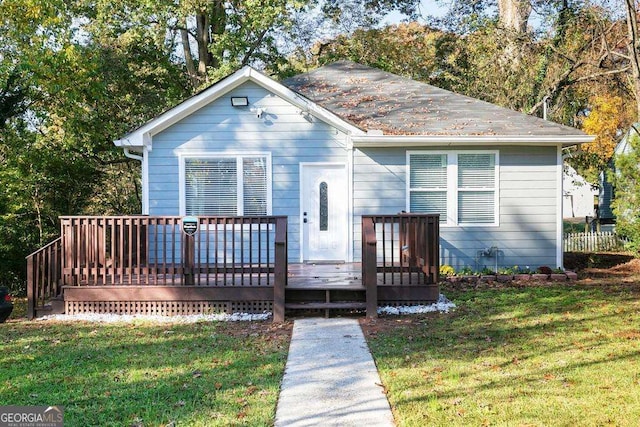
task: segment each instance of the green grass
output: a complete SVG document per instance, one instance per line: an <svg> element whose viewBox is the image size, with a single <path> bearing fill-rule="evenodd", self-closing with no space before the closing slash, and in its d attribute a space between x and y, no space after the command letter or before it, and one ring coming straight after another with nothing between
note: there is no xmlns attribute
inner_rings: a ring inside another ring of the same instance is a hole
<svg viewBox="0 0 640 427"><path fill-rule="evenodd" d="M65 409L65 426L149 426L184 425L195 426L272 425L280 382L283 374L290 333L288 325L277 327L263 322L174 324L125 323L113 324L14 321L0 325L0 367L0 401L4 405L62 405Z"/></svg>
<svg viewBox="0 0 640 427"><path fill-rule="evenodd" d="M368 339L399 426L503 425L510 426L570 426L637 425L640 415L640 292L637 287L619 284L615 286L550 285L476 290L444 289L445 294L459 306L453 313L395 319L382 319L368 329Z"/></svg>

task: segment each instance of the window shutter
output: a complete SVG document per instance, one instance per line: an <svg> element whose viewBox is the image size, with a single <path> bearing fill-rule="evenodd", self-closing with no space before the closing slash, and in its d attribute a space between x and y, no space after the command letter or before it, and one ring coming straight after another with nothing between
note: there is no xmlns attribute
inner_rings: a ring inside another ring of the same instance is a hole
<svg viewBox="0 0 640 427"><path fill-rule="evenodd" d="M267 174L266 159L263 157L248 157L243 159L243 197L244 215L267 215Z"/></svg>
<svg viewBox="0 0 640 427"><path fill-rule="evenodd" d="M231 216L237 215L237 162L235 158L212 158L208 159L185 159L185 187L186 215Z"/></svg>

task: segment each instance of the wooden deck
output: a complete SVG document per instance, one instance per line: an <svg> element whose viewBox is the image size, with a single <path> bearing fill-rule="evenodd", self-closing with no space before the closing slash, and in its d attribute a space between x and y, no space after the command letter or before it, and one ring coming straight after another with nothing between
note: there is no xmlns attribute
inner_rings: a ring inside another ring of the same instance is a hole
<svg viewBox="0 0 640 427"><path fill-rule="evenodd" d="M61 217L61 237L27 258L28 296L28 314L31 319L54 305L66 313L103 312L126 314L190 314L214 311L272 312L275 322L284 321L285 311L316 309L329 314L330 310L366 310L367 316L375 317L379 305L417 304L436 301L438 296L438 216L401 214L393 216L362 217L362 263L291 264L287 262L287 217L200 217L198 231L191 236L181 231L181 217Z"/></svg>

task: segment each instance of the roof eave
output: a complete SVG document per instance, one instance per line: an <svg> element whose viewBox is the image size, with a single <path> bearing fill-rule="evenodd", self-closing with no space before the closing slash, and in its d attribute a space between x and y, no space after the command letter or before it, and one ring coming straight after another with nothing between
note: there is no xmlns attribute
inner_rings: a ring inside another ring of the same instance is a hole
<svg viewBox="0 0 640 427"><path fill-rule="evenodd" d="M552 136L514 135L516 136L500 135L401 135L353 135L352 140L354 147L406 147L429 146L459 146L480 144L505 145L558 146L567 147L592 142L595 137L588 135Z"/></svg>

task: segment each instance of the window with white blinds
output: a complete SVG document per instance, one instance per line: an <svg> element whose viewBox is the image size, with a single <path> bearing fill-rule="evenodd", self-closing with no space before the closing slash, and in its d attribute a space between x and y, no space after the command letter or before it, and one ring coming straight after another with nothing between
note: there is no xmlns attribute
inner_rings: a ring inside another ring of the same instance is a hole
<svg viewBox="0 0 640 427"><path fill-rule="evenodd" d="M458 198L458 223L492 224L496 222L495 211L495 154L464 154L457 154L457 164L458 180L457 184Z"/></svg>
<svg viewBox="0 0 640 427"><path fill-rule="evenodd" d="M498 223L498 211L496 202L497 190L497 152L448 152L444 153L426 152L408 152L408 211L418 213L440 213L440 222L444 225L494 225Z"/></svg>
<svg viewBox="0 0 640 427"><path fill-rule="evenodd" d="M185 215L204 216L214 216L267 215L269 197L268 190L268 160L266 156L236 156L232 157L223 156L219 157L184 158L185 206Z"/></svg>
<svg viewBox="0 0 640 427"><path fill-rule="evenodd" d="M447 219L447 154L412 154L409 159L410 166L409 170L410 194L410 212L423 213L440 214L440 223L446 223Z"/></svg>

